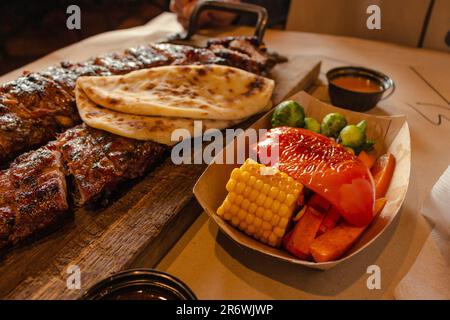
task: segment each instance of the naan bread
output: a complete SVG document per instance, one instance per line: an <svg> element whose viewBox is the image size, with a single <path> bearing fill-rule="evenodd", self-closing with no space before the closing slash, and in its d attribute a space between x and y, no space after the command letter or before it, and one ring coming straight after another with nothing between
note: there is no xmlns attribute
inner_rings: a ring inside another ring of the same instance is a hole
<svg viewBox="0 0 450 320"><path fill-rule="evenodd" d="M91 101L105 108L123 113L144 116L158 116L197 119L236 120L247 118L259 112L267 111L270 107L270 100L274 86L274 81L233 67L214 65L190 65L186 66L166 66L140 70L119 76L81 77L77 79L77 85L87 96Z"/></svg>
<svg viewBox="0 0 450 320"><path fill-rule="evenodd" d="M177 129L187 129L192 137L194 137L194 123L195 119L168 117L141 116L123 113L104 108L99 106L88 98L84 92L77 86L75 91L78 110L82 120L88 125L97 129L107 131L122 136L139 140L149 140L171 146L179 141L171 141L172 133ZM246 119L234 120L202 120L203 130L212 129L223 129L234 125Z"/></svg>

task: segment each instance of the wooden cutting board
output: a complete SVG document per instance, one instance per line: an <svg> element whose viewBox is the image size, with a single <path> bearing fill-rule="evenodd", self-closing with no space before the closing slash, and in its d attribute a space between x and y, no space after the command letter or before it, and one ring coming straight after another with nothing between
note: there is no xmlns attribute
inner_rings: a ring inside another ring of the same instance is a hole
<svg viewBox="0 0 450 320"><path fill-rule="evenodd" d="M60 230L30 245L19 248L4 256L0 262L0 299L77 299L92 285L113 273L135 266L139 266L141 261L155 265L202 212L192 193L193 186L207 165L174 165L169 157L144 178L125 187L123 194L108 207L99 211L76 210L74 220L65 224ZM290 56L288 62L277 65L270 76L277 81L273 99L274 105L299 90L306 90L313 85L319 75L320 63L318 59L305 56ZM81 278L81 289L69 289L67 283L73 266L79 267ZM246 127L260 116L255 116L240 127Z"/></svg>

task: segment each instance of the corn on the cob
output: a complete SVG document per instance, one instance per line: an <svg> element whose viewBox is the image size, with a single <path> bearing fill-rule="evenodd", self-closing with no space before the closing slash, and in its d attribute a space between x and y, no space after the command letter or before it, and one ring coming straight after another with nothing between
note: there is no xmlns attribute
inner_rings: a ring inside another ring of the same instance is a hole
<svg viewBox="0 0 450 320"><path fill-rule="evenodd" d="M289 222L296 206L296 201L303 189L303 185L279 170L269 168L250 159L248 159L240 168L236 168L232 171L231 176L226 186L228 193L227 197L217 211L218 215L236 227L262 242L275 247L279 246L284 235ZM270 169L271 172L266 172Z"/></svg>

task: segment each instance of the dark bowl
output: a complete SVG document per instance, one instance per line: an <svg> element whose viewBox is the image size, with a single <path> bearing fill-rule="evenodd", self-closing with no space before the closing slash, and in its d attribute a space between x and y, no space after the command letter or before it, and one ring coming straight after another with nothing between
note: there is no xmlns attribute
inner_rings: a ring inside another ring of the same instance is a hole
<svg viewBox="0 0 450 320"><path fill-rule="evenodd" d="M367 111L375 107L378 102L387 98L395 91L395 83L389 76L377 71L362 67L356 67L348 66L346 67L340 67L329 70L326 75L328 80L328 89L330 98L333 105L358 112ZM349 76L366 78L380 85L381 90L376 92L359 92L343 88L332 83L332 80L343 76ZM383 96L389 89L390 91L387 95Z"/></svg>
<svg viewBox="0 0 450 320"><path fill-rule="evenodd" d="M89 289L85 293L81 298L83 300L195 300L197 299L193 292L182 282L178 279L166 273L150 269L132 269L115 274L101 281Z"/></svg>

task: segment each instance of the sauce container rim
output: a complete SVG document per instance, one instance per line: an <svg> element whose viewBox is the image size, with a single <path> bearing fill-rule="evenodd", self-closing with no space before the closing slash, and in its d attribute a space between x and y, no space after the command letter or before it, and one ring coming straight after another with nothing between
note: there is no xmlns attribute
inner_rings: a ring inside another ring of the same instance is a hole
<svg viewBox="0 0 450 320"><path fill-rule="evenodd" d="M369 94L371 93L360 92L352 90L333 84L332 80L340 76L347 75L359 75L363 77L371 78L379 81L383 89L378 92L383 93L395 85L392 78L383 73L379 71L359 66L340 66L342 67L331 68L326 74L327 79L329 84L337 87L342 90L353 93Z"/></svg>
<svg viewBox="0 0 450 320"><path fill-rule="evenodd" d="M197 298L190 288L184 283L176 277L167 273L153 269L139 268L135 268L118 272L98 282L84 292L80 300L98 300L103 298L122 288L146 285L150 287L152 286L159 289L164 288L168 288L181 298L185 300L197 300Z"/></svg>

